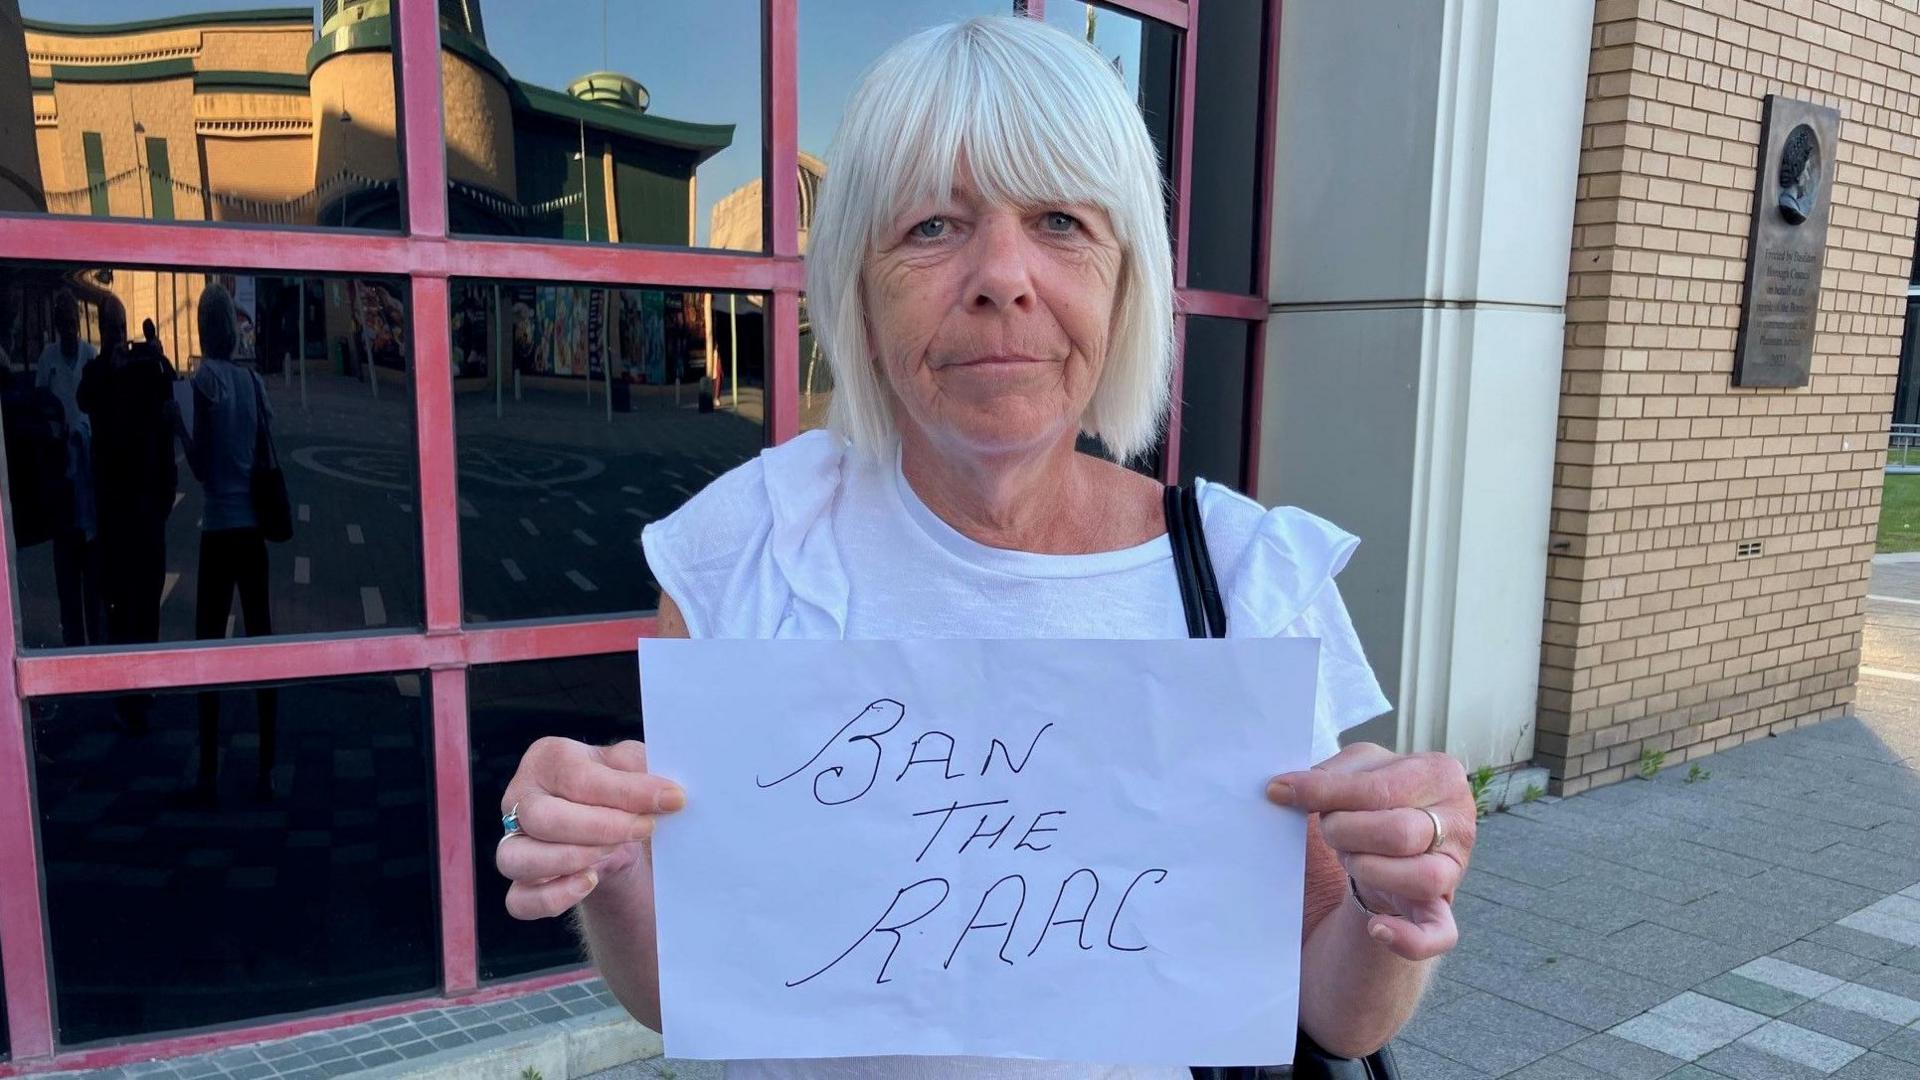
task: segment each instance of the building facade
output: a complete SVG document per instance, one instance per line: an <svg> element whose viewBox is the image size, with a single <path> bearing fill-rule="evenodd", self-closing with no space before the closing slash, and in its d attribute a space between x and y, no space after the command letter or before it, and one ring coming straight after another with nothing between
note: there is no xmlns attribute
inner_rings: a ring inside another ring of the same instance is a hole
<svg viewBox="0 0 1920 1080"><path fill-rule="evenodd" d="M583 979L566 926L510 920L491 861L503 784L532 739L642 737L633 652L658 603L636 536L721 472L821 422L833 388L807 326L803 266L814 195L833 167L830 132L858 71L889 43L927 24L979 13L1038 17L1092 42L1133 92L1165 162L1177 270L1181 357L1174 415L1149 469L1170 483L1202 476L1326 516L1364 539L1340 586L1394 710L1353 734L1405 750L1446 750L1474 766L1542 765L1561 794L1844 713L1850 706L1890 422L1920 422L1908 294L1915 272L1920 15L1877 0L1293 0L715 0L695 5L354 0L255 10L218 0L88 5L0 0L0 353L7 465L0 692L0 1076L128 1062ZM116 423L60 396L121 310L180 377L202 360L193 307L215 280L236 294L294 506L294 530L254 571L222 565L189 470L113 452ZM1746 388L1734 376L1768 96L1837 111L1811 372L1803 388Z"/></svg>

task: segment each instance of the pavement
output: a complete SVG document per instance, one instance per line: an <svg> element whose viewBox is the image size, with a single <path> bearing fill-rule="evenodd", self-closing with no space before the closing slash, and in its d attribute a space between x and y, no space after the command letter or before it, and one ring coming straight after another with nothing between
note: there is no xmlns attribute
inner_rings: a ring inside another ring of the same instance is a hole
<svg viewBox="0 0 1920 1080"><path fill-rule="evenodd" d="M1486 818L1456 909L1463 939L1396 1045L1407 1080L1653 1080L1801 1080L1916 1080L1920 1075L1920 691L1920 555L1878 558L1870 587L1856 715L1758 741L1665 771L1652 781L1632 780L1564 800L1541 799Z"/></svg>
<svg viewBox="0 0 1920 1080"><path fill-rule="evenodd" d="M1813 1080L1915 1080L1920 1077L1920 643L1920 555L1876 558L1868 604L1856 715L1754 742L1658 774L1563 799L1542 798L1487 817L1457 907L1463 938L1396 1045L1404 1080ZM325 1076L518 1078L531 1066L546 1080L719 1080L719 1066L661 1058L658 1037L625 1017L597 979L508 1000L414 1013L268 1044L84 1074L91 1078L149 1077L316 1078Z"/></svg>

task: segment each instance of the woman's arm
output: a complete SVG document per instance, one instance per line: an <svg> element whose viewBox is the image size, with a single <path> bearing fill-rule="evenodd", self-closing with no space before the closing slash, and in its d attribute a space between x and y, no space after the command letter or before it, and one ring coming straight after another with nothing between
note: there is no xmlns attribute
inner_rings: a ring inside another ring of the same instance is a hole
<svg viewBox="0 0 1920 1080"><path fill-rule="evenodd" d="M1437 958L1453 948L1459 935L1451 911L1454 890L1465 871L1475 837L1474 804L1461 765L1441 754L1398 755L1372 744L1355 744L1313 770L1276 777L1268 792L1275 802L1309 812L1307 907L1301 965L1300 1027L1326 1050L1345 1057L1362 1057L1388 1042L1413 1014Z"/></svg>
<svg viewBox="0 0 1920 1080"><path fill-rule="evenodd" d="M616 998L640 1022L657 1031L661 1029L657 947L650 842L638 845L640 855L623 866L607 866L598 884L575 909L577 929L593 963ZM663 638L686 638L690 636L678 606L664 591L660 598L656 635Z"/></svg>
<svg viewBox="0 0 1920 1080"><path fill-rule="evenodd" d="M1414 1013L1435 961L1410 961L1397 956L1368 935L1368 918L1351 896L1348 878L1320 830L1318 814L1310 818L1304 930L1301 964L1300 1025L1323 1049L1343 1057L1362 1057L1385 1045Z"/></svg>

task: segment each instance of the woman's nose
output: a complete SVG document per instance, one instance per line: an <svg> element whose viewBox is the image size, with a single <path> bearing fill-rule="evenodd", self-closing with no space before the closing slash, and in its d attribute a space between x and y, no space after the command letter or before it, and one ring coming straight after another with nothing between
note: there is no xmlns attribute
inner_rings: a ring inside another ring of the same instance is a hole
<svg viewBox="0 0 1920 1080"><path fill-rule="evenodd" d="M969 290L971 307L999 310L1030 307L1034 298L1026 238L1017 219L1010 215L994 214L983 221L974 238L972 255L975 261Z"/></svg>

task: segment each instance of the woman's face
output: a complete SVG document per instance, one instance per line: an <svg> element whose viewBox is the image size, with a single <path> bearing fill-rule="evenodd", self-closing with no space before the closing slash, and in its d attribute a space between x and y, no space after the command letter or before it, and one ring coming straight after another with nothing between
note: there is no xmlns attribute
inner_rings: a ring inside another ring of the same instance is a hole
<svg viewBox="0 0 1920 1080"><path fill-rule="evenodd" d="M894 401L895 422L910 440L915 434L945 450L994 455L1046 445L1076 430L1105 362L1123 257L1107 215L1096 207L1073 205L1016 207L994 204L958 186L950 199L914 205L885 226L861 273L871 350Z"/></svg>

